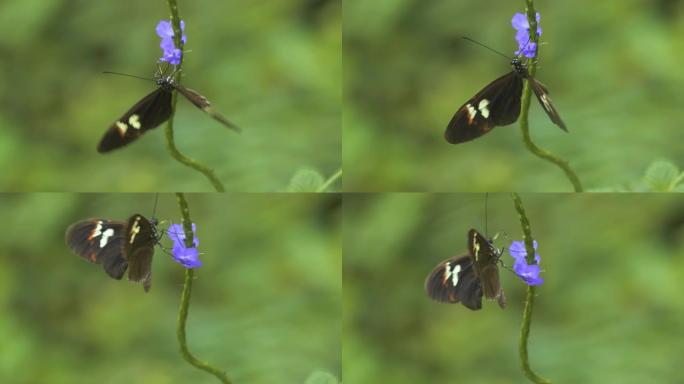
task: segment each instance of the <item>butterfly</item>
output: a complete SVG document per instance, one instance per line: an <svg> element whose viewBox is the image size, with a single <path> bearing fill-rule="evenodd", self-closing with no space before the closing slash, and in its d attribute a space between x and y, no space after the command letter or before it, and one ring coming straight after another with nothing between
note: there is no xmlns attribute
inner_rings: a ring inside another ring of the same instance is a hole
<svg viewBox="0 0 684 384"><path fill-rule="evenodd" d="M105 153L122 147L136 140L147 131L156 127L169 119L172 111L172 91L175 90L197 107L225 126L240 133L240 128L215 111L206 97L195 91L178 84L174 79L173 74L165 75L160 72L155 75L154 80L158 88L143 98L132 107L119 119L113 123L103 136L97 148L98 152ZM113 72L105 72L117 74Z"/></svg>
<svg viewBox="0 0 684 384"><path fill-rule="evenodd" d="M145 292L149 291L151 284L151 266L154 253L154 246L159 242L161 235L157 230L157 219L150 220L139 214L134 214L126 221L111 220L95 218L83 220L73 224L67 229L65 237L66 243L73 252L93 263L101 264L108 275L115 279L120 280L128 268L128 280L136 282L142 282Z"/></svg>
<svg viewBox="0 0 684 384"><path fill-rule="evenodd" d="M502 252L493 245L493 241L489 240L475 229L470 229L468 233L468 254L452 257L439 263L431 272L426 279L425 288L429 297L437 301L445 303L461 303L466 307L472 310L481 309L483 296L489 299L496 299L502 310L506 305L505 295L500 283L498 265Z"/></svg>
<svg viewBox="0 0 684 384"><path fill-rule="evenodd" d="M448 143L455 144L466 142L479 137L489 132L496 126L503 126L511 124L518 119L521 107L521 98L523 87L523 79L527 79L539 102L553 123L567 132L566 127L553 104L546 87L529 74L526 67L519 58L512 58L511 63L513 70L509 73L500 77L492 82L461 106L452 118L445 131L445 138Z"/></svg>

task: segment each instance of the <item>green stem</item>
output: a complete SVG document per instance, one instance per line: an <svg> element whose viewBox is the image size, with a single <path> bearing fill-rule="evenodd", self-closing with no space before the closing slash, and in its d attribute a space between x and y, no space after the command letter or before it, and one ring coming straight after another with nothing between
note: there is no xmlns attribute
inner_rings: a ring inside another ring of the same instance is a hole
<svg viewBox="0 0 684 384"><path fill-rule="evenodd" d="M542 384L550 384L551 382L537 375L530 366L528 352L528 340L530 331L532 314L535 296L535 286L528 286L527 290L519 343L519 353L521 361L521 367L526 377L535 383ZM531 233L531 227L529 221L526 216L523 204L517 193L512 193L512 198L520 219L526 251L527 253L526 260L528 264L535 264L534 254L533 239Z"/></svg>
<svg viewBox="0 0 684 384"><path fill-rule="evenodd" d="M182 164L198 171L206 176L212 184L217 192L224 192L225 188L212 169L200 163L196 160L181 153L175 145L173 126L177 99L177 92L172 92L172 103L171 114L165 128L165 135L167 144L167 148L173 158ZM171 19L174 32L174 43L182 52L183 48L183 44L181 39L182 33L180 26L180 17L176 0L167 0L169 6L171 11ZM176 84L180 84L180 74L184 55L181 54L180 62L176 67L174 77Z"/></svg>
<svg viewBox="0 0 684 384"><path fill-rule="evenodd" d="M330 177L315 191L318 192L324 192L334 183L342 176L343 171L341 167L337 172Z"/></svg>
<svg viewBox="0 0 684 384"><path fill-rule="evenodd" d="M190 364L213 375L223 383L228 384L232 383L227 377L226 373L193 356L187 347L186 330L185 332L193 281L194 269L186 269L185 273L184 284L182 292L177 324L177 336L182 357ZM188 205L183 193L176 193L178 202L182 217L182 221L185 234L185 243L186 247L193 247L193 237L192 224Z"/></svg>
<svg viewBox="0 0 684 384"><path fill-rule="evenodd" d="M553 154L549 151L541 148L532 142L529 130L528 114L531 100L531 88L526 80L522 96L520 120L520 128L526 148L536 156L540 158L551 162L561 168L572 184L574 188L575 192L582 192L583 188L579 179L575 172L571 169L567 161ZM539 37L536 32L537 28L536 13L533 0L526 0L526 11L531 33L531 42L536 44L536 48L535 57L530 60L531 62L528 67L529 76L535 77L540 47L538 43Z"/></svg>

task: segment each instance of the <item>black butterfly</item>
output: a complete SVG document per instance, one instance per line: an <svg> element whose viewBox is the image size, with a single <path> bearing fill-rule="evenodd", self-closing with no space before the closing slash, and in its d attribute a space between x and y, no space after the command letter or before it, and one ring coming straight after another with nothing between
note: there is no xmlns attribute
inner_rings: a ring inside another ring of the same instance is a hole
<svg viewBox="0 0 684 384"><path fill-rule="evenodd" d="M149 291L151 284L151 267L154 247L159 241L161 237L156 228L157 223L156 219L149 220L139 214L133 214L127 222L94 218L80 221L73 224L67 229L65 238L68 246L78 255L83 257L93 263L101 264L108 275L114 279L121 280L127 268L129 281L142 282L145 292Z"/></svg>
<svg viewBox="0 0 684 384"><path fill-rule="evenodd" d="M466 142L479 137L490 131L496 126L510 125L518 119L521 107L521 97L523 86L522 79L527 79L539 102L552 121L567 133L567 128L561 119L549 96L548 91L544 85L539 82L529 74L525 65L517 58L513 58L511 62L513 70L509 73L493 81L464 104L454 115L445 131L445 138L449 143L456 144Z"/></svg>
<svg viewBox="0 0 684 384"><path fill-rule="evenodd" d="M468 255L456 256L443 261L432 270L425 282L425 288L428 296L437 301L447 303L456 303L460 302L469 309L474 310L481 309L483 295L488 299L496 299L501 309L505 308L506 300L500 282L497 264L501 256L502 251L493 246L492 241L487 239L474 228L468 231Z"/></svg>
<svg viewBox="0 0 684 384"><path fill-rule="evenodd" d="M155 82L158 88L143 98L131 108L119 119L111 125L102 138L97 148L98 152L103 153L125 146L143 135L146 131L154 128L169 119L172 109L172 91L176 90L197 107L201 109L222 124L231 129L240 132L239 128L214 110L207 98L195 91L176 83L172 75L165 75L158 73L155 77Z"/></svg>

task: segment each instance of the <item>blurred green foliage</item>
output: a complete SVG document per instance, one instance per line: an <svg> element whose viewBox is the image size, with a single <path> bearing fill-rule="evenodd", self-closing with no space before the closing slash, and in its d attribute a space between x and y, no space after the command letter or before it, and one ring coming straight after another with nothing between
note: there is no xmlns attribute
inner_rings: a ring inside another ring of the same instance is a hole
<svg viewBox="0 0 684 384"><path fill-rule="evenodd" d="M152 290L146 295L140 284L110 279L99 265L90 264L69 251L62 238L68 224L89 217L125 219L136 211L150 217L155 195L24 194L0 196L0 215L6 224L0 244L0 383L215 383L217 379L187 364L180 356L175 330L184 269L158 248L153 263ZM340 196L306 194L256 195L186 194L197 229L203 266L196 270L187 329L189 349L198 357L227 372L235 383L303 383L316 371L326 371L340 377L341 279ZM156 216L163 220L180 221L180 214L174 195L161 194ZM162 242L170 247L168 238Z"/></svg>
<svg viewBox="0 0 684 384"><path fill-rule="evenodd" d="M344 137L345 191L571 191L571 186L560 169L531 155L524 147L518 124L499 128L473 142L454 146L442 139L445 127L458 108L489 82L511 70L506 59L459 38L466 35L512 56L516 46L510 20L515 12L524 12L524 1L505 2L493 7L491 2L461 1L380 0L344 2ZM536 144L569 161L587 189L613 187L638 180L652 161L665 158L684 168L682 145L684 138L684 73L681 69L684 53L684 2L671 0L633 1L610 0L598 2L582 0L569 2L537 2L543 32L538 80L546 84L569 130L568 135L553 125L533 97L530 119L531 135Z"/></svg>
<svg viewBox="0 0 684 384"><path fill-rule="evenodd" d="M98 2L57 0L6 0L0 3L0 122L0 189L7 191L213 191L211 184L200 174L173 160L166 150L163 125L130 146L107 155L99 155L95 148L106 129L137 101L155 88L154 83L100 73L105 70L148 76L155 71L161 52L154 28L159 20L169 18L170 11L165 0ZM310 167L328 176L341 167L340 131L341 101L341 3L327 0L272 1L268 2L181 0L179 6L188 38L182 83L205 94L216 109L245 130L240 136L230 132L180 97L175 122L176 144L182 152L214 169L228 191L284 191L297 168Z"/></svg>
<svg viewBox="0 0 684 384"><path fill-rule="evenodd" d="M681 360L684 336L684 303L681 299L684 271L684 200L676 194L544 194L521 194L540 256L545 284L538 286L529 346L531 367L540 375L558 383L679 383L682 377ZM509 194L489 194L489 219L485 219L483 194L434 195L415 194L345 195L343 228L344 262L343 333L344 382L359 384L392 383L527 383L519 367L518 342L526 285L509 271L499 269L509 305L503 312L494 301L485 301L481 311L471 311L459 304L448 305L431 301L424 292L424 278L441 260L466 252L466 233L471 227L484 231L487 220L489 235L504 231L496 245L505 247L513 240L521 240L522 231ZM506 253L502 260L510 267L513 259Z"/></svg>

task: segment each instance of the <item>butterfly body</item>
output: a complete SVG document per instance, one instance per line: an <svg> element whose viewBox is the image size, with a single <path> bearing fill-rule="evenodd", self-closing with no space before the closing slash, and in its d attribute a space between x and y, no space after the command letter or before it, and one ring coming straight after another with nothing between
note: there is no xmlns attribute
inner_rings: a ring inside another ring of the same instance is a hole
<svg viewBox="0 0 684 384"><path fill-rule="evenodd" d="M154 252L154 246L158 243L160 236L156 228L156 219L149 220L139 214L134 214L127 221L111 220L96 218L82 220L73 224L67 229L65 237L67 244L73 252L91 262L102 265L106 273L114 279L120 280L128 269L128 280L142 283L146 293L151 288L151 265Z"/></svg>
<svg viewBox="0 0 684 384"><path fill-rule="evenodd" d="M482 309L482 296L488 299L495 299L502 309L506 304L505 296L499 280L498 264L501 253L493 244L475 229L471 229L468 233L468 254L452 257L439 263L426 278L425 287L428 296L437 301L445 303L460 303L472 310Z"/></svg>
<svg viewBox="0 0 684 384"><path fill-rule="evenodd" d="M526 67L517 57L511 60L513 70L493 81L460 107L451 120L445 131L445 138L449 143L456 144L470 141L487 133L497 126L502 126L511 124L517 120L520 114L521 98L523 87L523 79L527 79L541 105L552 121L562 129L568 131L552 103L546 87L529 74Z"/></svg>
<svg viewBox="0 0 684 384"><path fill-rule="evenodd" d="M156 89L143 98L132 107L119 119L113 123L103 136L97 148L98 152L105 153L125 146L136 140L147 131L155 128L170 118L172 110L172 92L176 90L194 105L225 126L239 132L240 129L214 110L207 98L195 91L178 84L172 75L156 74L155 79Z"/></svg>

